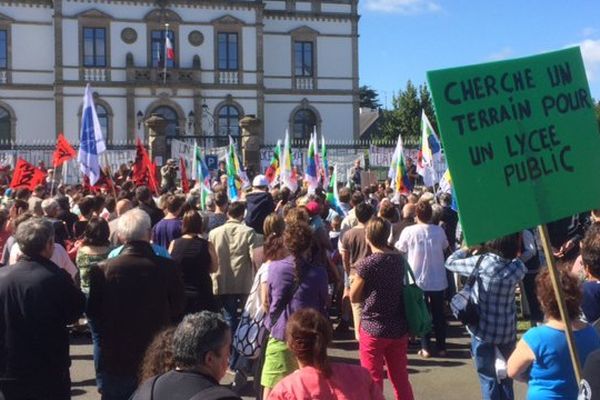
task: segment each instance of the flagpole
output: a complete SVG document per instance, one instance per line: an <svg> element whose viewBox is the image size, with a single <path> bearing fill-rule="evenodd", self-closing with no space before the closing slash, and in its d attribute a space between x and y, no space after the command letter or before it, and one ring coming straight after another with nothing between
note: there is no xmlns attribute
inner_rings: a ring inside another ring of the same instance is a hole
<svg viewBox="0 0 600 400"><path fill-rule="evenodd" d="M54 196L53 195L54 185L56 174L56 167L57 166L53 165L52 179L51 184L50 197Z"/></svg>
<svg viewBox="0 0 600 400"><path fill-rule="evenodd" d="M168 61L168 51L167 47L168 33L168 29L169 25L167 22L165 25L165 31L164 52L164 62L163 81L163 85L166 85L167 63Z"/></svg>

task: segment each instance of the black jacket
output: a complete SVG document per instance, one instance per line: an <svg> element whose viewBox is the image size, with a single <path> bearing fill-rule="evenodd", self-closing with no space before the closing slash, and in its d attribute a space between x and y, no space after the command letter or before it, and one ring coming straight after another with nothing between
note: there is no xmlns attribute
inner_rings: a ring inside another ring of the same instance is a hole
<svg viewBox="0 0 600 400"><path fill-rule="evenodd" d="M146 242L133 242L125 245L120 255L90 267L90 286L87 315L98 326L104 371L114 375L135 377L146 348L157 332L171 324L178 322L184 307L184 288L176 265L172 260L155 255L151 245Z"/></svg>
<svg viewBox="0 0 600 400"><path fill-rule="evenodd" d="M150 205L143 203L139 203L138 208L142 209L144 211L150 216L151 222L151 226L154 227L160 220L164 218L165 215L163 211L157 207L152 205Z"/></svg>
<svg viewBox="0 0 600 400"><path fill-rule="evenodd" d="M246 195L247 208L245 220L246 225L254 229L258 234L264 234L263 229L263 223L267 216L274 211L275 205L272 197L270 193L261 191L257 191L255 192L251 192Z"/></svg>
<svg viewBox="0 0 600 400"><path fill-rule="evenodd" d="M84 310L85 296L74 284L70 276L50 260L40 257L34 259L24 256L19 263L0 269L0 308L2 315L0 322L0 380L4 381L2 387L6 389L6 381L13 381L13 386L19 386L29 390L35 389L49 397L51 393L58 395L65 390L70 393L69 367L71 363L69 355L69 336L67 326L81 316Z"/></svg>
<svg viewBox="0 0 600 400"><path fill-rule="evenodd" d="M166 373L149 379L140 385L138 389L131 398L131 400L189 400L199 398L205 400L238 400L241 398L230 390L224 387L220 387L217 381L212 377L199 373L187 371L177 371L173 370ZM214 387L214 391L209 395L206 391ZM217 392L216 387L220 388Z"/></svg>

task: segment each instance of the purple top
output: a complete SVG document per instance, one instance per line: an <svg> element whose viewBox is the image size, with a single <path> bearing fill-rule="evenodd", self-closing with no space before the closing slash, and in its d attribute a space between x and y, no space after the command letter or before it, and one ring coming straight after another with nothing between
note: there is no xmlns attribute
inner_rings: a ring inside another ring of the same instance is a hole
<svg viewBox="0 0 600 400"><path fill-rule="evenodd" d="M181 232L182 226L182 220L177 218L173 219L163 219L158 222L152 229L152 242L161 246L168 250L171 241L176 239L182 236Z"/></svg>
<svg viewBox="0 0 600 400"><path fill-rule="evenodd" d="M400 338L407 334L407 324L405 316L403 296L403 284L405 269L407 265L402 255L398 253L375 253L363 259L356 264L357 274L365 281L363 290L364 298L363 309L361 319L361 328L371 336L383 338Z"/></svg>
<svg viewBox="0 0 600 400"><path fill-rule="evenodd" d="M326 308L328 293L328 277L325 268L318 266L311 266L306 263L303 267L303 275L300 284L293 297L286 307L277 321L273 324L269 317L280 307L281 302L285 301L289 296L290 291L294 290L295 267L293 257L290 256L284 259L271 262L268 267L268 295L270 307L269 314L266 318L266 326L270 331L273 338L281 341L285 341L285 327L290 316L297 310L307 308L313 308L321 312L326 316Z"/></svg>

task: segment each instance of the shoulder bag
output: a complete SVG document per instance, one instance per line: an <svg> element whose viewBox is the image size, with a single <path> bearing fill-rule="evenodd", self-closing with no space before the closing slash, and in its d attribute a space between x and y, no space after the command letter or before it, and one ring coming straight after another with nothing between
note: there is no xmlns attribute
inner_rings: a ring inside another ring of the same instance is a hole
<svg viewBox="0 0 600 400"><path fill-rule="evenodd" d="M432 325L432 319L424 299L423 290L416 285L414 275L411 268L408 263L404 262L404 269L405 267L403 294L404 305L404 309L409 332L412 335L421 337L430 332Z"/></svg>
<svg viewBox="0 0 600 400"><path fill-rule="evenodd" d="M468 279L464 287L452 297L450 304L451 311L455 318L465 325L477 325L479 321L479 310L478 306L471 296L474 285L479 274L479 268L484 256L482 254L478 259L475 266Z"/></svg>

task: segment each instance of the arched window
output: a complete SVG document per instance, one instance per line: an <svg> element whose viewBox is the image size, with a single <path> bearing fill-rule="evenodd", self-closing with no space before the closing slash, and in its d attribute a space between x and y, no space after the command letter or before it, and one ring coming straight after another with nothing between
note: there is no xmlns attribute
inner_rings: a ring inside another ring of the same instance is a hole
<svg viewBox="0 0 600 400"><path fill-rule="evenodd" d="M166 136L174 136L178 135L179 131L179 123L178 116L175 110L168 106L160 106L155 109L151 113L157 114L167 121L167 123L165 128L165 132Z"/></svg>
<svg viewBox="0 0 600 400"><path fill-rule="evenodd" d="M10 113L4 108L0 107L0 141L7 141L11 139L11 120Z"/></svg>
<svg viewBox="0 0 600 400"><path fill-rule="evenodd" d="M96 110L98 118L101 128L103 136L104 137L106 141L108 141L109 135L108 128L109 130L109 114L107 110L103 105L97 104L96 106Z"/></svg>
<svg viewBox="0 0 600 400"><path fill-rule="evenodd" d="M239 110L235 106L229 105L225 105L219 109L218 114L218 127L217 134L220 136L225 136L229 135L234 136L240 136L240 130L239 125L240 115Z"/></svg>
<svg viewBox="0 0 600 400"><path fill-rule="evenodd" d="M316 117L314 112L309 109L299 109L295 114L293 120L293 139L308 139L312 133L317 123Z"/></svg>

